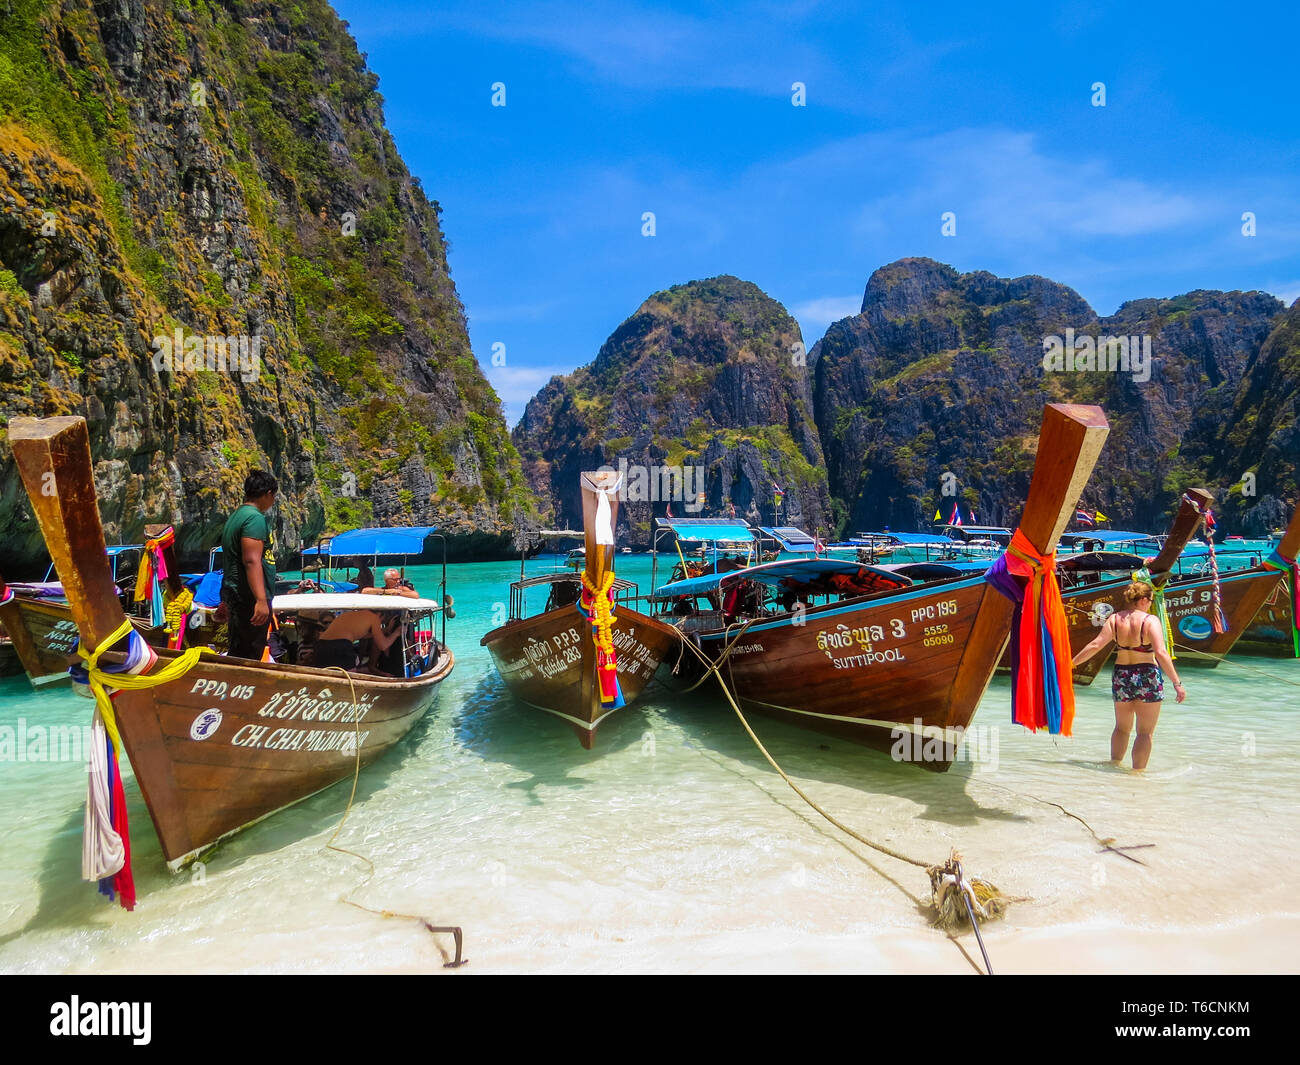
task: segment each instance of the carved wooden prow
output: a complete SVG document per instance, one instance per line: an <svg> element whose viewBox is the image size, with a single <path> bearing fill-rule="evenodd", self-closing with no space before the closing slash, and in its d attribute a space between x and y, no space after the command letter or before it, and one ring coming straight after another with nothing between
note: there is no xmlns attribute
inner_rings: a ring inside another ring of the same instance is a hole
<svg viewBox="0 0 1300 1065"><path fill-rule="evenodd" d="M1022 531L1040 553L1053 552L1061 535L1073 517L1084 487L1088 482L1109 432L1109 425L1101 407L1073 404L1050 404L1045 407L1033 477L1020 525Z"/></svg>
<svg viewBox="0 0 1300 1065"><path fill-rule="evenodd" d="M1159 585L1167 581L1183 551L1197 531L1203 521L1203 514L1214 502L1213 496L1204 488L1189 489L1184 493L1179 510L1171 527L1167 538L1160 552L1148 566L1148 570Z"/></svg>
<svg viewBox="0 0 1300 1065"><path fill-rule="evenodd" d="M111 574L97 503L86 421L79 417L59 417L46 419L16 418L8 423L8 441L66 595L84 647L95 648L121 626L125 618Z"/></svg>

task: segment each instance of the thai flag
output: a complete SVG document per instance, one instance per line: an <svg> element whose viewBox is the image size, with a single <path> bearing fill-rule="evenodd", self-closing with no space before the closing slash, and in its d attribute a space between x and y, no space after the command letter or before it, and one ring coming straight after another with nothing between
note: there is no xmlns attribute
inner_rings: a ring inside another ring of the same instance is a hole
<svg viewBox="0 0 1300 1065"><path fill-rule="evenodd" d="M949 520L951 525L960 527L962 523L958 507L955 503L952 518Z"/></svg>
<svg viewBox="0 0 1300 1065"><path fill-rule="evenodd" d="M1085 527L1091 528L1095 526L1094 520L1091 514L1085 510L1081 509L1077 509L1075 519L1078 524Z"/></svg>

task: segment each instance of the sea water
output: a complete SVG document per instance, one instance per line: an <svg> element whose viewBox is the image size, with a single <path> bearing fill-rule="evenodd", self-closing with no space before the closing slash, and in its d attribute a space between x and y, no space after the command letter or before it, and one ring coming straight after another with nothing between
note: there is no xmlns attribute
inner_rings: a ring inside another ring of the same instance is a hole
<svg viewBox="0 0 1300 1065"><path fill-rule="evenodd" d="M236 835L196 868L169 875L136 782L126 779L138 905L128 913L79 880L85 770L79 761L0 761L0 972L204 972L441 971L452 943L403 918L384 918L343 901L463 927L470 972L971 970L969 936L960 949L927 924L927 874L849 840L800 800L763 759L730 708L709 689L678 697L658 688L602 725L590 752L564 723L510 699L478 639L502 619L517 562L450 566L457 615L446 627L457 665L429 715L398 748L364 771L337 845L360 857L325 848L349 806L350 779ZM1290 870L1300 821L1296 790L1300 662L1234 656L1215 671L1184 669L1188 702L1166 701L1145 775L1107 764L1113 716L1106 670L1093 687L1080 690L1073 738L1031 735L1010 722L1008 681L995 677L973 722L972 754L942 775L895 763L885 755L755 714L750 722L777 761L819 805L867 837L929 864L959 848L965 868L1021 900L984 932L993 961L1023 959L1022 946L1069 930L1075 938L1022 964L1045 971L1117 967L1117 952L1081 962L1086 943L1130 944L1129 968L1291 968L1298 906ZM22 676L0 680L0 727L84 726L92 706L65 687L36 693ZM649 557L619 556L619 573L649 590ZM424 566L408 571L422 595L435 596L440 570ZM1266 954L1232 954L1249 930ZM1204 956L1186 951L1203 942L1220 945Z"/></svg>

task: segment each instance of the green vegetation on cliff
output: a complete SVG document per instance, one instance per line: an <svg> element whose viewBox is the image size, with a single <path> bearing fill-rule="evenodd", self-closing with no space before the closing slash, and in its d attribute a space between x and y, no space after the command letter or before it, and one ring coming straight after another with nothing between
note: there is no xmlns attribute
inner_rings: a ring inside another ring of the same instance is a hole
<svg viewBox="0 0 1300 1065"><path fill-rule="evenodd" d="M357 520L440 524L448 533L504 534L533 507L496 398L470 351L463 310L448 273L439 209L407 171L383 122L382 98L351 37L325 0L97 4L87 0L10 0L0 32L0 415L82 412L90 420L109 535L125 535L154 519L178 522L187 550L210 542L248 467L263 465L282 479L279 542L287 545ZM256 338L262 358L252 374L155 371L152 338L188 335ZM21 530L14 560L37 555L21 492L0 495L0 530Z"/></svg>

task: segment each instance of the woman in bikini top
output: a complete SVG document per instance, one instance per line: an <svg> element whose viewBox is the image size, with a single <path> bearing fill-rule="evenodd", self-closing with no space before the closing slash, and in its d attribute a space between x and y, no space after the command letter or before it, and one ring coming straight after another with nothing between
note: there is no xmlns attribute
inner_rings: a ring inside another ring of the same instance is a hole
<svg viewBox="0 0 1300 1065"><path fill-rule="evenodd" d="M1153 664L1154 660L1154 648L1145 638L1147 622L1153 615L1149 613L1143 613L1134 608L1122 616L1118 614L1112 615L1115 626L1115 639L1118 652L1153 656L1140 662L1131 660L1121 663L1117 655L1117 664L1125 665L1140 664ZM1139 614L1137 637L1143 637L1143 642L1133 646L1128 646L1123 643L1120 628L1121 622L1125 622Z"/></svg>
<svg viewBox="0 0 1300 1065"><path fill-rule="evenodd" d="M1155 591L1150 582L1135 580L1123 592L1126 608L1111 615L1095 638L1074 656L1073 663L1076 667L1108 646L1113 638L1118 650L1111 681L1115 712L1115 726L1111 736L1111 761L1116 764L1122 762L1128 747L1131 732L1136 724L1138 736L1133 746L1133 769L1144 770L1150 757L1152 738L1164 696L1163 673L1168 673L1173 680L1178 702L1184 702L1186 694L1164 641L1159 619L1155 631L1148 628Z"/></svg>

